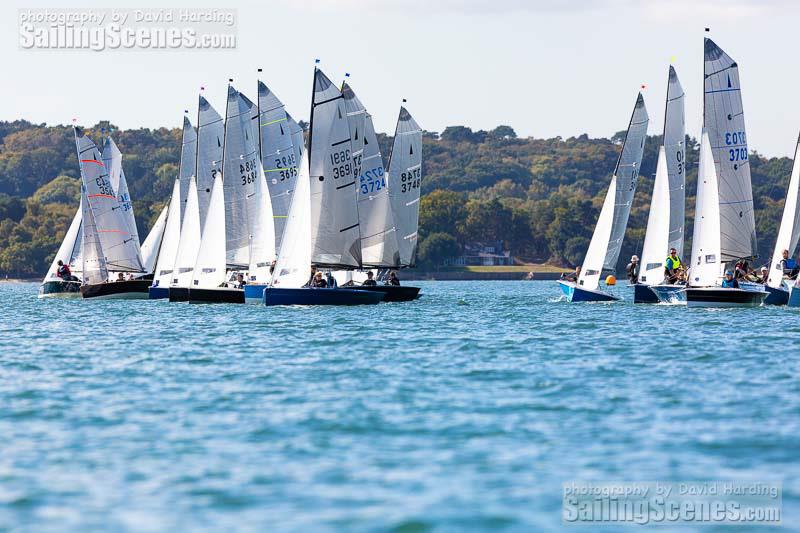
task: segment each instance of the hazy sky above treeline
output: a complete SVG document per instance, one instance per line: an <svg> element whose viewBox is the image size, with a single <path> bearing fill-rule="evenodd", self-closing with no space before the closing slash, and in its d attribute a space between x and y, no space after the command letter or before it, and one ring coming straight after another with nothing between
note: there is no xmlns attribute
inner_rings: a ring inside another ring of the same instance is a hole
<svg viewBox="0 0 800 533"><path fill-rule="evenodd" d="M298 0L168 2L169 7L237 8L237 49L216 51L74 51L26 50L20 48L18 8L58 7L58 2L9 1L0 6L0 57L5 75L0 87L0 119L69 124L73 118L86 126L105 118L124 128L179 126L184 108L194 117L199 86L206 86L206 95L222 114L228 77L248 96L255 98L256 68L264 68L262 77L297 119L308 119L314 58L337 83L349 71L351 84L374 118L377 130L392 133L402 97L423 128L437 132L449 125L465 125L475 129L490 129L500 124L510 125L523 137L609 136L625 128L641 84L651 119L649 134L661 133L668 66L673 61L687 95L687 131L697 137L701 124L702 88L702 58L704 27L711 27L710 36L739 63L750 148L769 156L792 156L800 127L796 28L800 7L796 0ZM162 7L152 0L137 3L82 1L84 7Z"/></svg>

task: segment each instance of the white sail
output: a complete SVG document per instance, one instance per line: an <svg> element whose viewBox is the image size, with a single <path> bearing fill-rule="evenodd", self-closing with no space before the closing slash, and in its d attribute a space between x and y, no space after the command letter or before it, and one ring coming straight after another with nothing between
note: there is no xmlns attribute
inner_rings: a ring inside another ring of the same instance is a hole
<svg viewBox="0 0 800 533"><path fill-rule="evenodd" d="M642 95L639 93L614 174L617 179L613 222L604 264L605 269L614 270L621 251L631 207L637 184L649 119Z"/></svg>
<svg viewBox="0 0 800 533"><path fill-rule="evenodd" d="M768 285L776 288L781 286L783 278L783 271L781 263L783 250L788 250L790 257L794 257L800 235L800 136L797 143L791 175L786 197L783 213L774 251L770 265Z"/></svg>
<svg viewBox="0 0 800 533"><path fill-rule="evenodd" d="M288 215L271 285L283 288L298 288L303 286L310 280L312 255L311 238L311 209L308 153L303 153L301 160L300 170Z"/></svg>
<svg viewBox="0 0 800 533"><path fill-rule="evenodd" d="M388 187L391 210L395 228L396 246L399 251L399 260L390 266L397 267L415 267L418 240L419 206L422 177L422 130L407 110L401 106L388 167L389 171Z"/></svg>
<svg viewBox="0 0 800 533"><path fill-rule="evenodd" d="M119 209L120 203L109 181L109 177L96 146L85 134L82 128L75 127L75 135L80 164L83 185L86 190L87 207L92 213L98 236L108 269L112 271L144 272L137 237L131 234L128 221L125 214Z"/></svg>
<svg viewBox="0 0 800 533"><path fill-rule="evenodd" d="M87 191L86 187L82 185L81 205L83 222L81 226L82 230L81 240L82 256L82 276L84 284L97 284L107 282L109 275L107 265L100 238L92 211L89 204Z"/></svg>
<svg viewBox="0 0 800 533"><path fill-rule="evenodd" d="M695 217L690 270L690 285L703 287L718 285L723 264L721 257L720 212L718 182L714 160L713 152L708 133L703 131L701 140L695 213Z"/></svg>
<svg viewBox="0 0 800 533"><path fill-rule="evenodd" d="M641 260L638 282L650 285L656 285L664 282L664 259L667 255L669 247L670 209L670 188L665 147L659 149L657 168Z"/></svg>
<svg viewBox="0 0 800 533"><path fill-rule="evenodd" d="M260 166L257 133L254 134L251 122L253 105L249 100L229 85L223 148L223 175L225 214L226 248L227 265L231 268L246 270L250 263L253 220L258 216L263 197L256 197Z"/></svg>
<svg viewBox="0 0 800 533"><path fill-rule="evenodd" d="M165 229L167 221L168 206L165 206L160 213L155 223L150 231L141 247L142 259L146 272L150 273L154 271L161 248Z"/></svg>
<svg viewBox="0 0 800 533"><path fill-rule="evenodd" d="M291 116L288 112L286 113L292 138L293 151L295 156L295 159L298 163L298 173L302 154L303 154L305 146L305 141L303 129L300 126Z"/></svg>
<svg viewBox="0 0 800 533"><path fill-rule="evenodd" d="M663 137L663 142L666 158L666 167L669 184L669 221L668 230L669 234L667 248L662 254L665 258L669 248L676 248L679 257L683 257L685 214L685 95L674 68L670 65Z"/></svg>
<svg viewBox="0 0 800 533"><path fill-rule="evenodd" d="M188 197L191 178L196 175L197 155L197 132L187 117L184 115L183 126L181 155L179 171L180 189L180 197L175 197L180 199L179 225L182 222Z"/></svg>
<svg viewBox="0 0 800 533"><path fill-rule="evenodd" d="M716 168L718 182L721 226L721 258L723 262L752 257L757 254L755 225L747 142L737 63L709 39L705 39L704 130L708 134Z"/></svg>
<svg viewBox="0 0 800 533"><path fill-rule="evenodd" d="M167 209L166 222L163 232L163 237L154 274L154 286L168 287L173 277L173 269L175 265L177 256L180 238L180 213L182 201L181 200L181 180L177 179L174 184L171 198Z"/></svg>
<svg viewBox="0 0 800 533"><path fill-rule="evenodd" d="M213 288L221 286L226 280L226 211L223 180L215 180L214 186L209 204L206 220L203 228L201 242L193 272L192 287Z"/></svg>
<svg viewBox="0 0 800 533"><path fill-rule="evenodd" d="M60 279L57 274L59 260L65 264L69 265L73 275L77 275L82 268L82 264L77 265L73 263L76 252L76 250L80 248L81 236L82 208L80 205L74 216L62 242L43 281L43 282L56 281Z"/></svg>
<svg viewBox="0 0 800 533"><path fill-rule="evenodd" d="M193 278L194 268L200 246L201 236L201 231L198 196L196 181L192 176L190 183L186 206L181 226L179 243L175 258L175 263L172 269L171 285L179 287L189 287Z"/></svg>
<svg viewBox="0 0 800 533"><path fill-rule="evenodd" d="M319 69L315 69L313 99L311 112L309 142L309 165L311 180L311 240L313 247L312 261L319 266L338 268L358 267L361 263L361 254L358 218L356 210L356 184L352 159L350 133L342 94Z"/></svg>
<svg viewBox="0 0 800 533"><path fill-rule="evenodd" d="M279 248L281 238L291 202L292 192L295 187L299 163L299 158L294 147L293 128L285 111L284 105L266 85L259 81L258 86L258 125L260 137L261 159L266 183L268 187L274 221L274 233L275 247Z"/></svg>
<svg viewBox="0 0 800 533"><path fill-rule="evenodd" d="M270 270L276 258L275 229L272 205L265 175L260 163L257 168L258 172L255 195L256 203L251 230L252 240L248 273L250 282L259 283L268 283L271 277Z"/></svg>
<svg viewBox="0 0 800 533"><path fill-rule="evenodd" d="M592 290L596 289L599 285L599 280L602 272L613 225L615 205L615 200L617 193L617 177L613 176L608 190L584 260L578 282L581 287Z"/></svg>
<svg viewBox="0 0 800 533"><path fill-rule="evenodd" d="M207 212L214 181L222 176L223 141L224 137L224 123L222 118L202 95L199 98L198 115L196 172L195 176L201 227L204 227Z"/></svg>
<svg viewBox="0 0 800 533"><path fill-rule="evenodd" d="M109 175L109 179L113 190L115 191L119 204L117 209L122 213L122 217L126 222L128 231L132 239L132 244L140 251L138 252L141 256L140 241L132 203L127 183L122 165L122 155L116 144L109 135L105 141L102 154L103 162Z"/></svg>

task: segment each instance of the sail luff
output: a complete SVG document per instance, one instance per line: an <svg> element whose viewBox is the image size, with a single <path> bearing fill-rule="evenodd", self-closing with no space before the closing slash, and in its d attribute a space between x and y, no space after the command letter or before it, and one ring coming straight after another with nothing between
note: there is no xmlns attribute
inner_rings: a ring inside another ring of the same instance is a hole
<svg viewBox="0 0 800 533"><path fill-rule="evenodd" d="M781 263L783 251L787 250L790 258L794 258L800 236L800 137L798 137L791 174L786 196L782 217L770 266L768 284L776 288L782 286L783 276L783 270Z"/></svg>

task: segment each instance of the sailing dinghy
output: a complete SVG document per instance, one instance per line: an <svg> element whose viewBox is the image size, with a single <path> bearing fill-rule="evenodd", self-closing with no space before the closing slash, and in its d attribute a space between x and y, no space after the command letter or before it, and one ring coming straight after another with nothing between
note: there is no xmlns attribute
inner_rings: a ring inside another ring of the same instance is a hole
<svg viewBox="0 0 800 533"><path fill-rule="evenodd" d="M641 267L637 282L634 286L634 303L649 303L670 302L679 299L685 285L665 283L665 268L664 259L672 247L678 251L678 257L682 256L684 232L685 190L685 134L684 93L674 68L670 65L669 72L663 138L663 143L659 150L656 173L641 261Z"/></svg>
<svg viewBox="0 0 800 533"><path fill-rule="evenodd" d="M356 185L350 133L343 96L322 71L315 68L308 145L303 157L283 235L273 278L263 295L265 305L341 305L376 304L384 299L384 293L336 288L310 288L311 264L328 269L351 269L360 266L361 254L358 217L356 211Z"/></svg>
<svg viewBox="0 0 800 533"><path fill-rule="evenodd" d="M793 165L785 202L782 218L769 270L767 282L764 287L769 293L763 303L767 305L784 305L789 302L790 290L784 277L784 272L782 260L784 251L788 252L788 258L794 257L800 237L800 136L797 142Z"/></svg>
<svg viewBox="0 0 800 533"><path fill-rule="evenodd" d="M688 307L749 307L761 305L768 294L765 290L722 287L721 280L725 263L754 258L757 250L751 182L745 126L737 63L707 37L704 46L704 107L692 252L688 286L685 290Z"/></svg>
<svg viewBox="0 0 800 533"><path fill-rule="evenodd" d="M620 300L617 296L599 289L600 276L604 270L614 271L621 249L641 164L649 119L643 97L639 94L633 110L622 149L591 240L577 282L559 281L560 287L569 302L604 302Z"/></svg>
<svg viewBox="0 0 800 533"><path fill-rule="evenodd" d="M81 251L82 219L82 209L80 205L73 218L65 236L38 291L38 298L61 297L80 297L80 289L81 283L80 276L82 269ZM63 279L58 275L59 261L69 266L74 279Z"/></svg>

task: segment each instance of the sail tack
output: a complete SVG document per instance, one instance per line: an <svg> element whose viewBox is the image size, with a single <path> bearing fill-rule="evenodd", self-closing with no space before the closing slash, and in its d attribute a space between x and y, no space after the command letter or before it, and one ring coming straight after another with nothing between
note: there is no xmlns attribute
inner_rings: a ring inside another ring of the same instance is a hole
<svg viewBox="0 0 800 533"><path fill-rule="evenodd" d="M708 136L718 180L721 239L720 249L722 262L753 257L757 254L756 236L747 139L737 63L711 40L706 37L704 55L704 130Z"/></svg>

